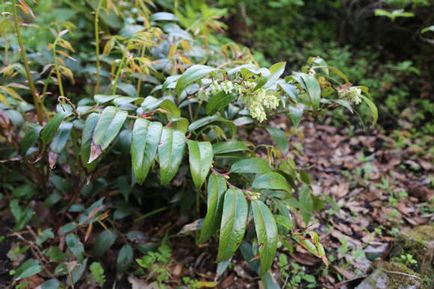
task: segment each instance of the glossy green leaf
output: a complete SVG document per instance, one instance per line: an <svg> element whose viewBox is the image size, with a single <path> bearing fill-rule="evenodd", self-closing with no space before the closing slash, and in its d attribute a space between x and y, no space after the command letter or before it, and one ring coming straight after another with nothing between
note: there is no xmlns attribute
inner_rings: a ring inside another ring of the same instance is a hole
<svg viewBox="0 0 434 289"><path fill-rule="evenodd" d="M378 110L375 104L367 97L363 95L361 95L361 97L363 100L368 106L372 114L373 121L372 121L374 125L378 120Z"/></svg>
<svg viewBox="0 0 434 289"><path fill-rule="evenodd" d="M164 110L168 113L168 119L177 118L181 116L181 112L179 108L175 103L168 99L166 99L161 103L160 108Z"/></svg>
<svg viewBox="0 0 434 289"><path fill-rule="evenodd" d="M271 135L273 140L278 148L281 152L285 153L288 151L289 147L289 138L285 133L285 132L280 129L271 127L267 127L266 129L270 134Z"/></svg>
<svg viewBox="0 0 434 289"><path fill-rule="evenodd" d="M224 194L227 189L227 186L225 178L219 175L213 174L209 177L207 192L208 196L207 201L207 212L201 230L199 239L199 243L202 243L206 241L216 232L218 228L220 223L223 205L223 198Z"/></svg>
<svg viewBox="0 0 434 289"><path fill-rule="evenodd" d="M59 280L55 279L50 279L41 284L40 289L58 289L60 287L60 283Z"/></svg>
<svg viewBox="0 0 434 289"><path fill-rule="evenodd" d="M66 114L58 113L42 128L40 134L44 147L50 143L54 137L60 125L64 119Z"/></svg>
<svg viewBox="0 0 434 289"><path fill-rule="evenodd" d="M122 127L128 115L128 113L111 106L105 108L102 112L96 125L92 139L91 150L88 163L90 163L100 156L104 150L106 150L114 139L115 139Z"/></svg>
<svg viewBox="0 0 434 289"><path fill-rule="evenodd" d="M264 86L264 88L268 88L272 86L273 86L283 73L285 69L286 63L287 62L278 62L280 63L273 64L269 69L271 74L267 77L266 82Z"/></svg>
<svg viewBox="0 0 434 289"><path fill-rule="evenodd" d="M213 159L213 151L211 143L207 142L199 142L190 140L188 141L189 157L190 169L194 185L195 185L196 189L200 188L204 182L207 176L212 165Z"/></svg>
<svg viewBox="0 0 434 289"><path fill-rule="evenodd" d="M32 259L28 259L16 269L14 275L16 280L24 279L30 277L39 273L42 271L42 267L40 264L38 260Z"/></svg>
<svg viewBox="0 0 434 289"><path fill-rule="evenodd" d="M233 101L234 97L232 94L227 94L223 91L219 93L210 97L206 107L206 112L208 115L212 115L219 111L223 110Z"/></svg>
<svg viewBox="0 0 434 289"><path fill-rule="evenodd" d="M250 159L245 159L235 162L231 167L230 172L233 173L245 173L262 174L267 173L272 171L267 161L261 158L248 158Z"/></svg>
<svg viewBox="0 0 434 289"><path fill-rule="evenodd" d="M215 123L219 123L221 127L225 127L229 129L231 135L234 135L236 132L236 127L233 122L226 119L217 115L212 115L214 116L209 116L201 118L191 123L188 129L192 132L197 130L208 125Z"/></svg>
<svg viewBox="0 0 434 289"><path fill-rule="evenodd" d="M243 239L246 230L248 211L248 204L242 191L238 189L229 189L225 194L223 206L223 210L220 229L219 243L217 259L217 262L219 262L230 259L237 249Z"/></svg>
<svg viewBox="0 0 434 289"><path fill-rule="evenodd" d="M320 104L321 94L321 88L315 76L309 74L303 73L294 73L294 75L296 79L308 93L310 101L311 102L314 109L318 109Z"/></svg>
<svg viewBox="0 0 434 289"><path fill-rule="evenodd" d="M176 174L178 170L183 158L185 145L186 141L185 135L181 132L165 127L162 132L160 144L158 148L158 152L160 169L160 180L162 184L167 185L173 178Z"/></svg>
<svg viewBox="0 0 434 289"><path fill-rule="evenodd" d="M203 78L212 72L214 72L218 70L217 68L211 67L204 65L193 65L185 71L182 75L177 81L175 88L176 95L180 95L185 88L191 84Z"/></svg>
<svg viewBox="0 0 434 289"><path fill-rule="evenodd" d="M281 289L281 287L280 286L271 273L267 272L261 277L261 280L264 287L264 289Z"/></svg>
<svg viewBox="0 0 434 289"><path fill-rule="evenodd" d="M158 12L151 15L151 21L178 21L178 19L174 14L166 12Z"/></svg>
<svg viewBox="0 0 434 289"><path fill-rule="evenodd" d="M304 106L303 104L299 104L297 105L289 105L288 108L289 115L294 127L298 127L304 112Z"/></svg>
<svg viewBox="0 0 434 289"><path fill-rule="evenodd" d="M270 172L260 175L258 175L253 182L252 187L254 189L260 189L277 190L281 190L285 191L289 193L291 190L289 185L284 177L278 173L274 172Z"/></svg>
<svg viewBox="0 0 434 289"><path fill-rule="evenodd" d="M143 119L137 119L134 124L132 135L131 150L132 163L134 175L136 179L137 183L142 184L144 181L155 158L157 153L157 149L160 142L162 131L162 124L159 122L151 122L147 120Z"/></svg>
<svg viewBox="0 0 434 289"><path fill-rule="evenodd" d="M98 104L104 104L110 102L120 96L118 95L94 95L94 101Z"/></svg>
<svg viewBox="0 0 434 289"><path fill-rule="evenodd" d="M133 261L133 249L130 244L125 244L119 251L117 259L116 266L118 272L125 272L129 267Z"/></svg>
<svg viewBox="0 0 434 289"><path fill-rule="evenodd" d="M58 154L61 153L65 146L70 136L71 130L73 125L69 122L62 122L50 144L50 150L53 152Z"/></svg>
<svg viewBox="0 0 434 289"><path fill-rule="evenodd" d="M68 248L78 260L78 261L82 261L84 257L84 247L83 245L76 234L67 234L65 238L65 242Z"/></svg>
<svg viewBox="0 0 434 289"><path fill-rule="evenodd" d="M92 252L93 256L97 257L101 257L114 243L116 240L117 236L115 232L111 231L104 230L98 235L92 248Z"/></svg>
<svg viewBox="0 0 434 289"><path fill-rule="evenodd" d="M274 258L276 254L277 248L278 235L277 230L277 226L272 214L268 207L260 200L253 200L251 203L252 211L255 225L255 229L259 246L260 264L260 276L264 275L271 267Z"/></svg>
<svg viewBox="0 0 434 289"><path fill-rule="evenodd" d="M40 126L36 125L31 125L27 132L25 134L23 138L20 143L21 149L20 148L21 154L25 155L29 149L35 145L37 143L40 132L42 128Z"/></svg>
<svg viewBox="0 0 434 289"><path fill-rule="evenodd" d="M248 143L243 141L231 140L229 141L222 142L214 144L213 145L213 151L214 155L224 154L229 153L245 151L249 151Z"/></svg>
<svg viewBox="0 0 434 289"><path fill-rule="evenodd" d="M80 153L81 159L83 166L88 167L94 164L88 164L90 154L92 137L99 118L99 115L95 113L91 113L87 118L84 125L81 142Z"/></svg>

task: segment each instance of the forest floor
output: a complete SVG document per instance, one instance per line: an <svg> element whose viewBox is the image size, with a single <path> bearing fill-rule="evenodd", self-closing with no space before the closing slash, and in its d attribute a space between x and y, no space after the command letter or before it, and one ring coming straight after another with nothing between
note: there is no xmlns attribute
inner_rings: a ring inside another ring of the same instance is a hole
<svg viewBox="0 0 434 289"><path fill-rule="evenodd" d="M392 137L376 130L351 132L328 125L319 125L305 121L300 128L292 131L290 142L292 157L313 176L312 185L314 194L326 200L324 209L314 215L308 230L316 231L325 249L330 266L326 266L322 260L308 253L305 249L296 245L292 252L281 250L273 268L273 277L287 288L351 288L370 272L373 262L386 258L391 243L400 232L407 228L433 223L434 217L433 197L434 169L433 160L427 150L433 139L421 139L403 142L397 133ZM198 247L189 232L195 225L175 211L166 212L165 218L160 218L158 214L141 224L136 237L136 243L157 243L170 231L170 259L154 267L168 273L167 288L203 288L208 287L229 288L261 288L259 278L239 254L227 271L220 276L216 276L216 241ZM132 288L153 289L158 288L155 283L130 276L119 283ZM0 276L4 283L7 278L7 247L14 246L15 240L2 245L0 255ZM257 129L249 136L252 140L271 143L265 130ZM115 264L116 254L110 250L104 263ZM294 221L301 229L305 224L296 212ZM273 125L286 129L284 120L277 119ZM160 274L157 269L154 276L148 276L150 281ZM84 284L78 288L93 288ZM5 207L1 206L3 215L7 211ZM39 284L38 279L31 284ZM109 281L115 278L108 276ZM2 232L8 231L3 227ZM11 218L7 216L2 220Z"/></svg>

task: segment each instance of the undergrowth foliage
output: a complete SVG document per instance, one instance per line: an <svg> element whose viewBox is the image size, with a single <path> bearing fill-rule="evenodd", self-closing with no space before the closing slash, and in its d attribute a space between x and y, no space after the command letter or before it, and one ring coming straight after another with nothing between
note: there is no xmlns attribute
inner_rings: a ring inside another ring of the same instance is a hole
<svg viewBox="0 0 434 289"><path fill-rule="evenodd" d="M74 23L59 20L53 28L53 36L46 48L25 47L20 31L22 22L39 17L25 1L4 3L4 17L14 21L15 28L1 38L4 54L0 89L1 165L0 170L7 180L4 186L15 223L13 236L20 238L37 238L30 242L33 256L13 272L14 282L39 274L48 279L46 288L56 288L62 284L69 286L81 281L91 260L98 260L115 244L119 245L116 270L119 275L130 270L136 256L145 252L134 240L135 233L113 224L129 219L139 220L163 211L169 206L177 205L191 218L199 220L195 235L198 243L209 242L213 236L218 236L218 252L215 260L224 269L244 241L252 257L259 256L259 264L252 264L267 287L273 282L270 271L278 247L292 239L328 264L325 252L315 232L296 233L291 217L291 210L300 210L307 225L312 213L321 207L319 199L310 194L310 177L288 157L289 141L281 129L267 127L267 120L277 115L288 115L293 125L298 126L304 114L315 115L324 110L343 108L351 112L363 101L370 108L374 123L379 116L366 87L353 85L342 72L319 57L311 58L302 71L288 72L284 61L268 67L258 67L247 49L230 42L223 44L208 41L208 33L221 27L214 22L205 22L192 33L178 25L177 13L161 12L152 13L148 1L136 1L136 6L128 2L118 5L111 1L101 0L82 9L95 9L94 19L85 19L85 28L95 32L95 39L82 43L83 38L74 38ZM277 146L254 144L242 138L238 132L256 126L266 127ZM56 225L48 227L35 215L34 200L38 200L45 207L56 212ZM95 262L89 267L95 282L101 286L107 282L101 263ZM93 233L97 233L92 249L85 245ZM138 258L137 264L147 270L151 265ZM202 203L207 207L206 214L201 214ZM137 218L143 208L150 211Z"/></svg>

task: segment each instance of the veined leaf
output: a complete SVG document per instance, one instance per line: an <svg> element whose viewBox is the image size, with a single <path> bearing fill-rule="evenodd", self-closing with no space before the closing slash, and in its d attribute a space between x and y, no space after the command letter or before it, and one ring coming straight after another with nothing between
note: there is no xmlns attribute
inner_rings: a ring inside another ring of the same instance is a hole
<svg viewBox="0 0 434 289"><path fill-rule="evenodd" d="M185 88L191 84L203 78L210 73L219 70L216 68L211 67L204 65L193 65L185 71L182 75L177 81L175 88L175 91L178 96L182 93Z"/></svg>
<svg viewBox="0 0 434 289"><path fill-rule="evenodd" d="M259 174L268 173L272 171L267 161L261 158L248 158L250 159L245 159L235 162L231 167L230 172L233 173L250 173Z"/></svg>
<svg viewBox="0 0 434 289"><path fill-rule="evenodd" d="M254 189L261 189L278 190L282 190L289 193L291 190L289 186L289 185L284 177L278 173L274 172L270 172L260 175L258 175L253 182L252 187Z"/></svg>
<svg viewBox="0 0 434 289"><path fill-rule="evenodd" d="M128 115L128 113L111 106L105 108L102 112L98 121L96 125L92 139L90 156L88 163L90 163L96 159L101 155L103 151L107 149L111 143L116 137L121 129Z"/></svg>
<svg viewBox="0 0 434 289"><path fill-rule="evenodd" d="M143 119L137 119L134 124L132 135L131 151L132 163L134 173L137 183L142 184L144 181L155 158L157 153L157 149L160 141L162 130L162 124L159 122L151 122L147 120Z"/></svg>
<svg viewBox="0 0 434 289"><path fill-rule="evenodd" d="M200 142L188 140L189 157L190 169L194 185L198 189L200 188L205 180L212 165L213 157L213 151L211 143L207 142Z"/></svg>
<svg viewBox="0 0 434 289"><path fill-rule="evenodd" d="M186 139L184 134L182 132L174 130L170 128L165 127L162 132L160 144L158 148L159 161L160 167L160 180L162 184L167 185L173 178L176 174L183 158Z"/></svg>
<svg viewBox="0 0 434 289"><path fill-rule="evenodd" d="M260 264L260 276L264 275L270 268L273 262L273 260L276 254L278 237L277 232L277 226L271 212L267 206L263 202L259 200L253 200L251 203L252 211L255 225L255 229L258 241L259 246Z"/></svg>
<svg viewBox="0 0 434 289"><path fill-rule="evenodd" d="M219 262L230 259L239 246L245 234L248 211L248 205L244 195L240 189L229 189L225 194L221 224L220 229L219 245L217 258L217 262Z"/></svg>
<svg viewBox="0 0 434 289"><path fill-rule="evenodd" d="M217 230L220 223L222 210L223 206L223 196L227 188L226 180L221 176L213 174L209 178L208 183L208 187L207 192L208 196L207 203L207 211L202 227L199 240L199 243L202 243L208 240Z"/></svg>

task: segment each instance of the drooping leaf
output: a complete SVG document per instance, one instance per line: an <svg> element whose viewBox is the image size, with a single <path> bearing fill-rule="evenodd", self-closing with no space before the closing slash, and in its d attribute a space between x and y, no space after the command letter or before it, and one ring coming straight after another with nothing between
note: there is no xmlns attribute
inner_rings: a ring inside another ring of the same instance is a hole
<svg viewBox="0 0 434 289"><path fill-rule="evenodd" d="M167 185L173 178L176 174L183 158L185 145L186 141L185 135L181 132L165 127L162 132L160 144L158 148L158 152L160 169L160 180L163 185Z"/></svg>
<svg viewBox="0 0 434 289"><path fill-rule="evenodd" d="M202 243L208 240L217 230L220 223L222 210L223 206L223 195L227 189L226 180L221 175L212 174L209 178L208 183L208 187L207 192L208 196L207 203L207 211L202 227L199 239L199 243Z"/></svg>
<svg viewBox="0 0 434 289"><path fill-rule="evenodd" d="M289 138L285 133L285 132L280 129L272 127L266 127L267 131L269 132L272 137L273 140L278 148L281 152L285 153L288 151L289 147Z"/></svg>
<svg viewBox="0 0 434 289"><path fill-rule="evenodd" d="M25 155L30 148L35 145L38 139L42 127L41 127L37 125L31 125L30 127L24 136L20 143L21 149L20 148L21 154Z"/></svg>
<svg viewBox="0 0 434 289"><path fill-rule="evenodd" d="M98 114L94 113L91 113L87 118L84 125L81 142L80 153L82 163L87 169L88 167L94 164L88 164L90 154L91 146L91 142L95 127L96 127L98 120Z"/></svg>
<svg viewBox="0 0 434 289"><path fill-rule="evenodd" d="M372 123L375 125L378 119L378 110L375 104L367 97L363 95L361 95L361 97L363 100L368 106L372 114L372 119L373 119Z"/></svg>
<svg viewBox="0 0 434 289"><path fill-rule="evenodd" d="M190 140L188 141L189 157L190 169L194 185L195 185L196 189L200 188L205 180L212 165L213 157L213 152L211 143L207 142L199 142Z"/></svg>
<svg viewBox="0 0 434 289"><path fill-rule="evenodd" d="M235 162L231 167L230 172L233 173L246 173L261 174L271 172L272 170L269 165L267 161L261 158L248 158L250 159L245 159Z"/></svg>
<svg viewBox="0 0 434 289"><path fill-rule="evenodd" d="M104 108L101 114L97 123L93 134L91 146L91 150L88 163L90 163L96 159L101 155L104 150L106 150L111 143L116 137L121 129L128 115L128 113L111 106Z"/></svg>
<svg viewBox="0 0 434 289"><path fill-rule="evenodd" d="M268 173L262 174L257 176L253 182L252 187L254 189L259 189L278 190L282 190L289 193L291 190L289 185L285 178L280 174L275 172L270 172Z"/></svg>
<svg viewBox="0 0 434 289"><path fill-rule="evenodd" d="M259 246L260 264L260 276L264 275L271 267L274 258L276 254L278 237L277 232L277 226L271 212L267 206L263 202L259 200L253 200L251 203L253 216L255 225L255 229Z"/></svg>
<svg viewBox="0 0 434 289"><path fill-rule="evenodd" d="M73 126L71 122L62 122L50 144L50 150L53 152L58 154L61 153L65 146L69 138L72 127Z"/></svg>
<svg viewBox="0 0 434 289"><path fill-rule="evenodd" d="M52 140L56 133L60 125L64 119L65 118L65 114L61 113L57 113L42 129L40 133L40 134L44 147L48 145Z"/></svg>
<svg viewBox="0 0 434 289"><path fill-rule="evenodd" d="M225 194L220 230L219 245L218 249L217 262L219 262L230 259L239 246L245 234L248 211L248 204L242 191L238 189L229 189Z"/></svg>
<svg viewBox="0 0 434 289"><path fill-rule="evenodd" d="M304 106L303 104L300 104L296 105L289 105L288 108L289 115L294 126L294 127L298 127L304 112Z"/></svg>
<svg viewBox="0 0 434 289"><path fill-rule="evenodd" d="M162 124L159 122L151 122L147 120L143 119L137 119L134 124L132 135L131 150L132 164L134 173L137 183L141 184L143 183L156 156L157 152L158 144L159 146L162 130Z"/></svg>
<svg viewBox="0 0 434 289"><path fill-rule="evenodd" d="M195 82L203 78L212 72L216 71L219 69L203 65L193 65L185 71L182 75L177 81L175 88L175 93L179 96L186 87Z"/></svg>

